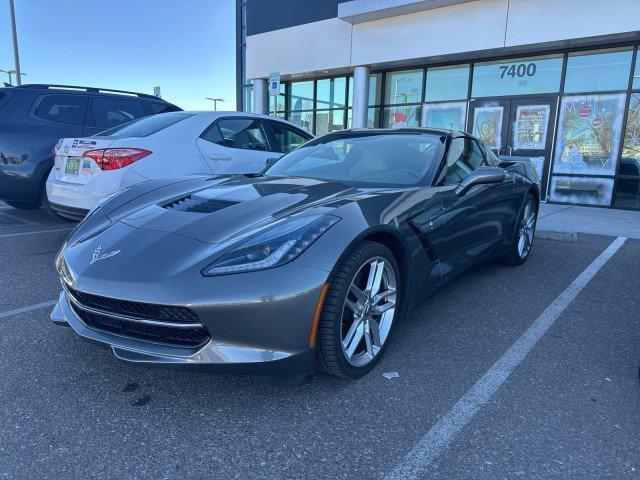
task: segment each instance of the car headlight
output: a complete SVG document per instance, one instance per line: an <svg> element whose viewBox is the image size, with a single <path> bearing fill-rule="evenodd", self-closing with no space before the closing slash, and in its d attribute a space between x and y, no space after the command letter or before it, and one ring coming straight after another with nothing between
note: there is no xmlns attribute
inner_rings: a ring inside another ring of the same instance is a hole
<svg viewBox="0 0 640 480"><path fill-rule="evenodd" d="M316 240L341 218L330 215L311 215L297 217L281 222L251 237L218 258L202 270L203 276L211 276L238 273L259 270L275 267L291 261L300 255Z"/></svg>

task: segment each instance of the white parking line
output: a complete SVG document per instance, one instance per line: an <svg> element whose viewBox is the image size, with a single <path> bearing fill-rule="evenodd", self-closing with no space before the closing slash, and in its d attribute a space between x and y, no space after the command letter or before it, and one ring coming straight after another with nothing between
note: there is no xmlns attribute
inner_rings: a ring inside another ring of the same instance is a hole
<svg viewBox="0 0 640 480"><path fill-rule="evenodd" d="M0 215L20 223L27 225L38 225L40 224L31 220L21 218L11 214L7 213L4 211L0 211Z"/></svg>
<svg viewBox="0 0 640 480"><path fill-rule="evenodd" d="M482 376L449 411L442 416L418 442L399 464L384 478L388 480L416 478L423 473L448 445L456 434L462 430L500 387L549 329L563 312L589 282L626 241L627 237L618 237L560 294L532 324Z"/></svg>
<svg viewBox="0 0 640 480"><path fill-rule="evenodd" d="M46 307L50 307L56 304L56 301L47 301L49 302L44 302L32 305L25 307L0 312L0 318L4 318L19 314L41 309Z"/></svg>
<svg viewBox="0 0 640 480"><path fill-rule="evenodd" d="M6 234L0 234L0 238L11 237L16 236L27 235L36 234L47 233L73 230L74 226L70 228L52 229L46 230L42 230L25 232Z"/></svg>

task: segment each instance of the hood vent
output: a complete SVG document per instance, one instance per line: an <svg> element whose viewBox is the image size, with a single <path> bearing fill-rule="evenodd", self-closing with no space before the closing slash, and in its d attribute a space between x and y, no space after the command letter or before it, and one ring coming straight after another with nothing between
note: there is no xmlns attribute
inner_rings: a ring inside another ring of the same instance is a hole
<svg viewBox="0 0 640 480"><path fill-rule="evenodd" d="M190 195L164 205L162 208L193 213L202 213L204 214L213 213L238 203L233 201L222 200L214 198L200 198Z"/></svg>

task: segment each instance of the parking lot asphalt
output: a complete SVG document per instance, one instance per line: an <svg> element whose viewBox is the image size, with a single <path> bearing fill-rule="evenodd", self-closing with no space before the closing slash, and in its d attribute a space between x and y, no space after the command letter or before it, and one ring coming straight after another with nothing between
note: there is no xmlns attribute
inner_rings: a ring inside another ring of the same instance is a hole
<svg viewBox="0 0 640 480"><path fill-rule="evenodd" d="M551 478L640 478L640 382L637 375L640 358L640 240L629 239L607 260L549 327L486 402L449 430L451 437L430 461L411 455L431 432L493 367L565 291L616 240L612 237L581 235L576 243L537 239L528 263L516 268L494 263L479 265L418 305L398 327L384 360L367 376L355 382L318 374L310 384L285 388L258 384L246 377L183 373L130 366L115 359L111 352L80 341L71 330L53 326L48 317L51 307L40 305L58 298L59 284L53 266L54 256L74 224L56 222L41 211L21 212L0 205L0 280L2 292L0 306L0 478L383 478L417 458L422 462L416 475L422 478L454 479Z"/></svg>

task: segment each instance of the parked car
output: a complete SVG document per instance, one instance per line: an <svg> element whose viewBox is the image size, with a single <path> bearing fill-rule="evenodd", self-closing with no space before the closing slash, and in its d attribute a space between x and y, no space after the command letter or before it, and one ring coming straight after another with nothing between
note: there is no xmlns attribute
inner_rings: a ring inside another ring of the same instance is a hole
<svg viewBox="0 0 640 480"><path fill-rule="evenodd" d="M312 138L310 134L285 121L266 116L234 112L171 112L141 119L101 133L92 137L62 139L55 147L55 165L47 182L47 193L49 204L59 215L74 219L82 219L94 204L107 196L147 179L195 174L240 174L255 173L264 169L267 161L290 151Z"/></svg>
<svg viewBox="0 0 640 480"><path fill-rule="evenodd" d="M87 136L138 118L163 112L178 111L178 107L151 95L106 89L53 85L23 85L19 87L0 88L0 199L13 207L27 209L37 208L44 202L46 208L45 182L53 165L53 149L60 137Z"/></svg>
<svg viewBox="0 0 640 480"><path fill-rule="evenodd" d="M348 377L364 376L381 358L400 319L416 302L479 261L502 258L511 265L522 265L530 255L539 204L539 186L532 166L524 162L501 163L485 145L467 134L443 130L406 128L397 130L348 130L324 135L289 153L259 175L156 180L140 184L113 197L92 211L63 247L56 261L64 289L51 316L55 323L72 327L81 337L110 346L117 358L134 363L204 370L292 376L297 382L308 378L316 366L332 374Z"/></svg>

